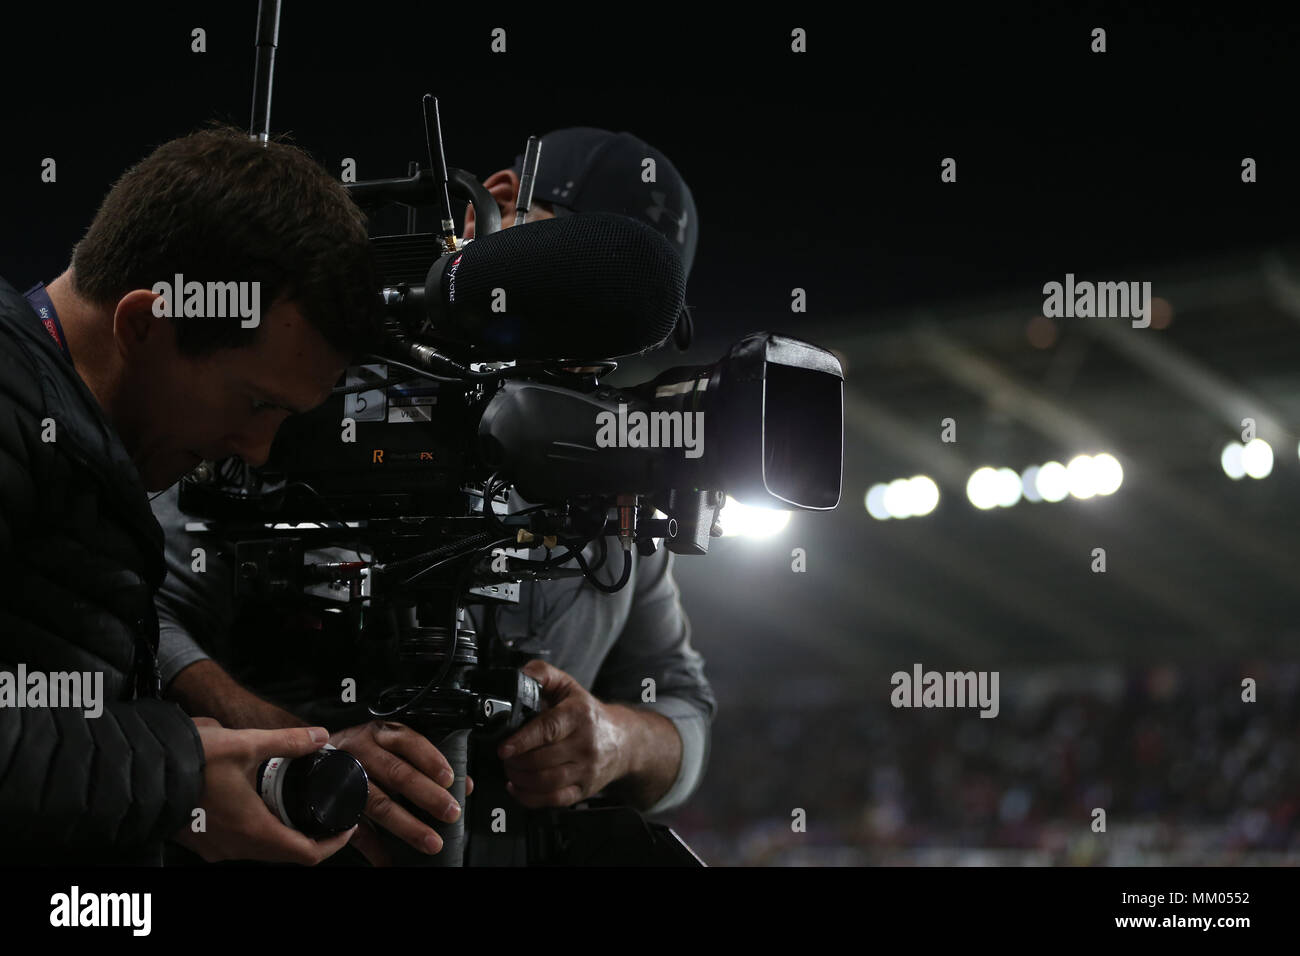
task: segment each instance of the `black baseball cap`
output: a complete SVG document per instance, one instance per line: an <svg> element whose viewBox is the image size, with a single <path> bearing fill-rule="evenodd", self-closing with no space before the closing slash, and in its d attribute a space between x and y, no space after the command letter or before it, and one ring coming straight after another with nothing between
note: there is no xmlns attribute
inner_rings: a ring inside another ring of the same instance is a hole
<svg viewBox="0 0 1300 956"><path fill-rule="evenodd" d="M572 127L552 131L542 136L538 173L534 185L533 200L549 203L558 215L587 212L617 213L635 218L659 230L676 247L689 276L698 238L698 221L692 192L671 161L659 150L629 132L616 132L590 127ZM654 182L644 182L645 159L654 159ZM514 165L516 175L522 171L523 155L517 156Z"/></svg>

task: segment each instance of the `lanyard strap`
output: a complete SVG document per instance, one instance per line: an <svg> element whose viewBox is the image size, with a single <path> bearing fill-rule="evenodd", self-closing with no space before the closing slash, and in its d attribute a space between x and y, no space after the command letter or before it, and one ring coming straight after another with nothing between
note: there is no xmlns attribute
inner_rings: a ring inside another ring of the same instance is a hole
<svg viewBox="0 0 1300 956"><path fill-rule="evenodd" d="M135 697L159 699L161 695L161 681L157 657L151 644L137 630L136 637L136 652L134 668ZM39 282L23 295L32 307L68 362L73 364L60 321L43 283ZM143 620L137 622L137 627L144 627L147 622Z"/></svg>
<svg viewBox="0 0 1300 956"><path fill-rule="evenodd" d="M23 295L37 314L45 328L70 364L72 360L61 324L51 300L42 282L39 282Z"/></svg>

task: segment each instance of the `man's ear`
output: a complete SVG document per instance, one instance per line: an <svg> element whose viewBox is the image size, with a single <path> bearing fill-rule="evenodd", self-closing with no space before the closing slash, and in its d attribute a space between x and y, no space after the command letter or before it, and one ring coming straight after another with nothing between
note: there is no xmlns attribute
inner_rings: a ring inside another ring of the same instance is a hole
<svg viewBox="0 0 1300 956"><path fill-rule="evenodd" d="M502 169L492 174L483 184L496 201L500 210L503 228L513 222L514 211L519 191L519 178L512 169ZM474 225L476 217L472 205L466 209L464 238L474 238Z"/></svg>
<svg viewBox="0 0 1300 956"><path fill-rule="evenodd" d="M113 327L115 344L123 359L129 361L137 360L149 352L175 350L175 332L169 317L155 314L163 312L162 296L150 290L138 289L130 292L118 301L113 318Z"/></svg>

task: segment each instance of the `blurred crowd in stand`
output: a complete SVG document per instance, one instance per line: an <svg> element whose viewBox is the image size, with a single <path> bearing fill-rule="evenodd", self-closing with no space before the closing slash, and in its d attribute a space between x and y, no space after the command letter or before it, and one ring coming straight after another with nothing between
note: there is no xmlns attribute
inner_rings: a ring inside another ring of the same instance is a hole
<svg viewBox="0 0 1300 956"><path fill-rule="evenodd" d="M1177 865L1300 862L1300 766L1295 757L1300 720L1300 663L1238 661L1190 667L1131 670L1086 667L1000 673L1000 714L982 719L977 709L894 709L887 692L849 696L828 682L793 679L775 693L771 685L721 696L706 778L693 800L667 820L710 865L909 864ZM1255 680L1255 702L1243 701L1243 679Z"/></svg>

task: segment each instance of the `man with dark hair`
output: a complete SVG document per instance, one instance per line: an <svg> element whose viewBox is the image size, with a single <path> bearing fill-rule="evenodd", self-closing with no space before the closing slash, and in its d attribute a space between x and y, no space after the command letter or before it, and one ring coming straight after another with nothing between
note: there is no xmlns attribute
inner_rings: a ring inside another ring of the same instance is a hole
<svg viewBox="0 0 1300 956"><path fill-rule="evenodd" d="M521 649L538 654L524 669L541 682L548 709L512 739L516 754L476 754L479 795L471 804L468 859L473 863L525 863L524 827L512 828L508 837L495 836L486 817L499 806L513 819L533 809L569 806L606 788L642 811L661 812L681 805L697 787L706 765L714 700L672 577L672 554L663 548L648 558L635 553L632 577L620 593L604 594L574 578L522 585L520 603L486 616L482 606L471 609L477 630L494 629ZM442 758L427 740L400 724L378 721L360 724L364 703L344 708L312 696L338 683L338 674L303 680L304 661L329 671L317 629L296 637L259 609L249 627L236 625L229 560L211 564L204 575L188 573L189 554L205 540L187 533L174 489L153 504L166 535L170 575L157 603L162 621L162 671L171 695L191 712L211 712L233 726L276 727L299 725L303 715L340 728L331 742L355 754L377 779L367 817L415 847L442 846L437 834L384 794L384 788L401 784L413 802L443 819L453 821L460 809L425 783ZM597 211L622 213L653 225L675 243L689 271L698 234L691 191L666 156L634 135L578 126L545 135L530 220ZM498 170L483 183L500 206L503 227L513 225L522 156L513 169ZM209 653L231 664L257 656L249 671L253 691L241 686ZM353 844L374 862L387 858L381 843L362 828ZM280 660L272 660L264 633L249 637L250 626L277 631ZM472 207L466 212L466 239L474 236L476 218ZM653 679L656 693L645 699L645 679ZM647 181L645 160L652 160L653 181ZM603 569L607 585L618 573Z"/></svg>
<svg viewBox="0 0 1300 956"><path fill-rule="evenodd" d="M0 812L6 835L0 849L4 862L159 862L162 841L170 836L209 859L248 858L314 863L337 851L352 832L315 842L279 823L252 787L255 768L266 757L305 755L325 744L323 728L270 731L227 730L213 720L194 720L160 697L154 595L164 577L163 538L145 493L166 488L203 459L236 455L253 464L263 461L284 417L322 403L354 354L373 348L381 323L364 219L343 188L298 148L281 142L260 144L237 130L216 128L164 143L113 185L63 275L22 295L0 279L0 572ZM99 714L44 693L94 676L106 699ZM212 307L214 286L246 307L237 315Z"/></svg>

